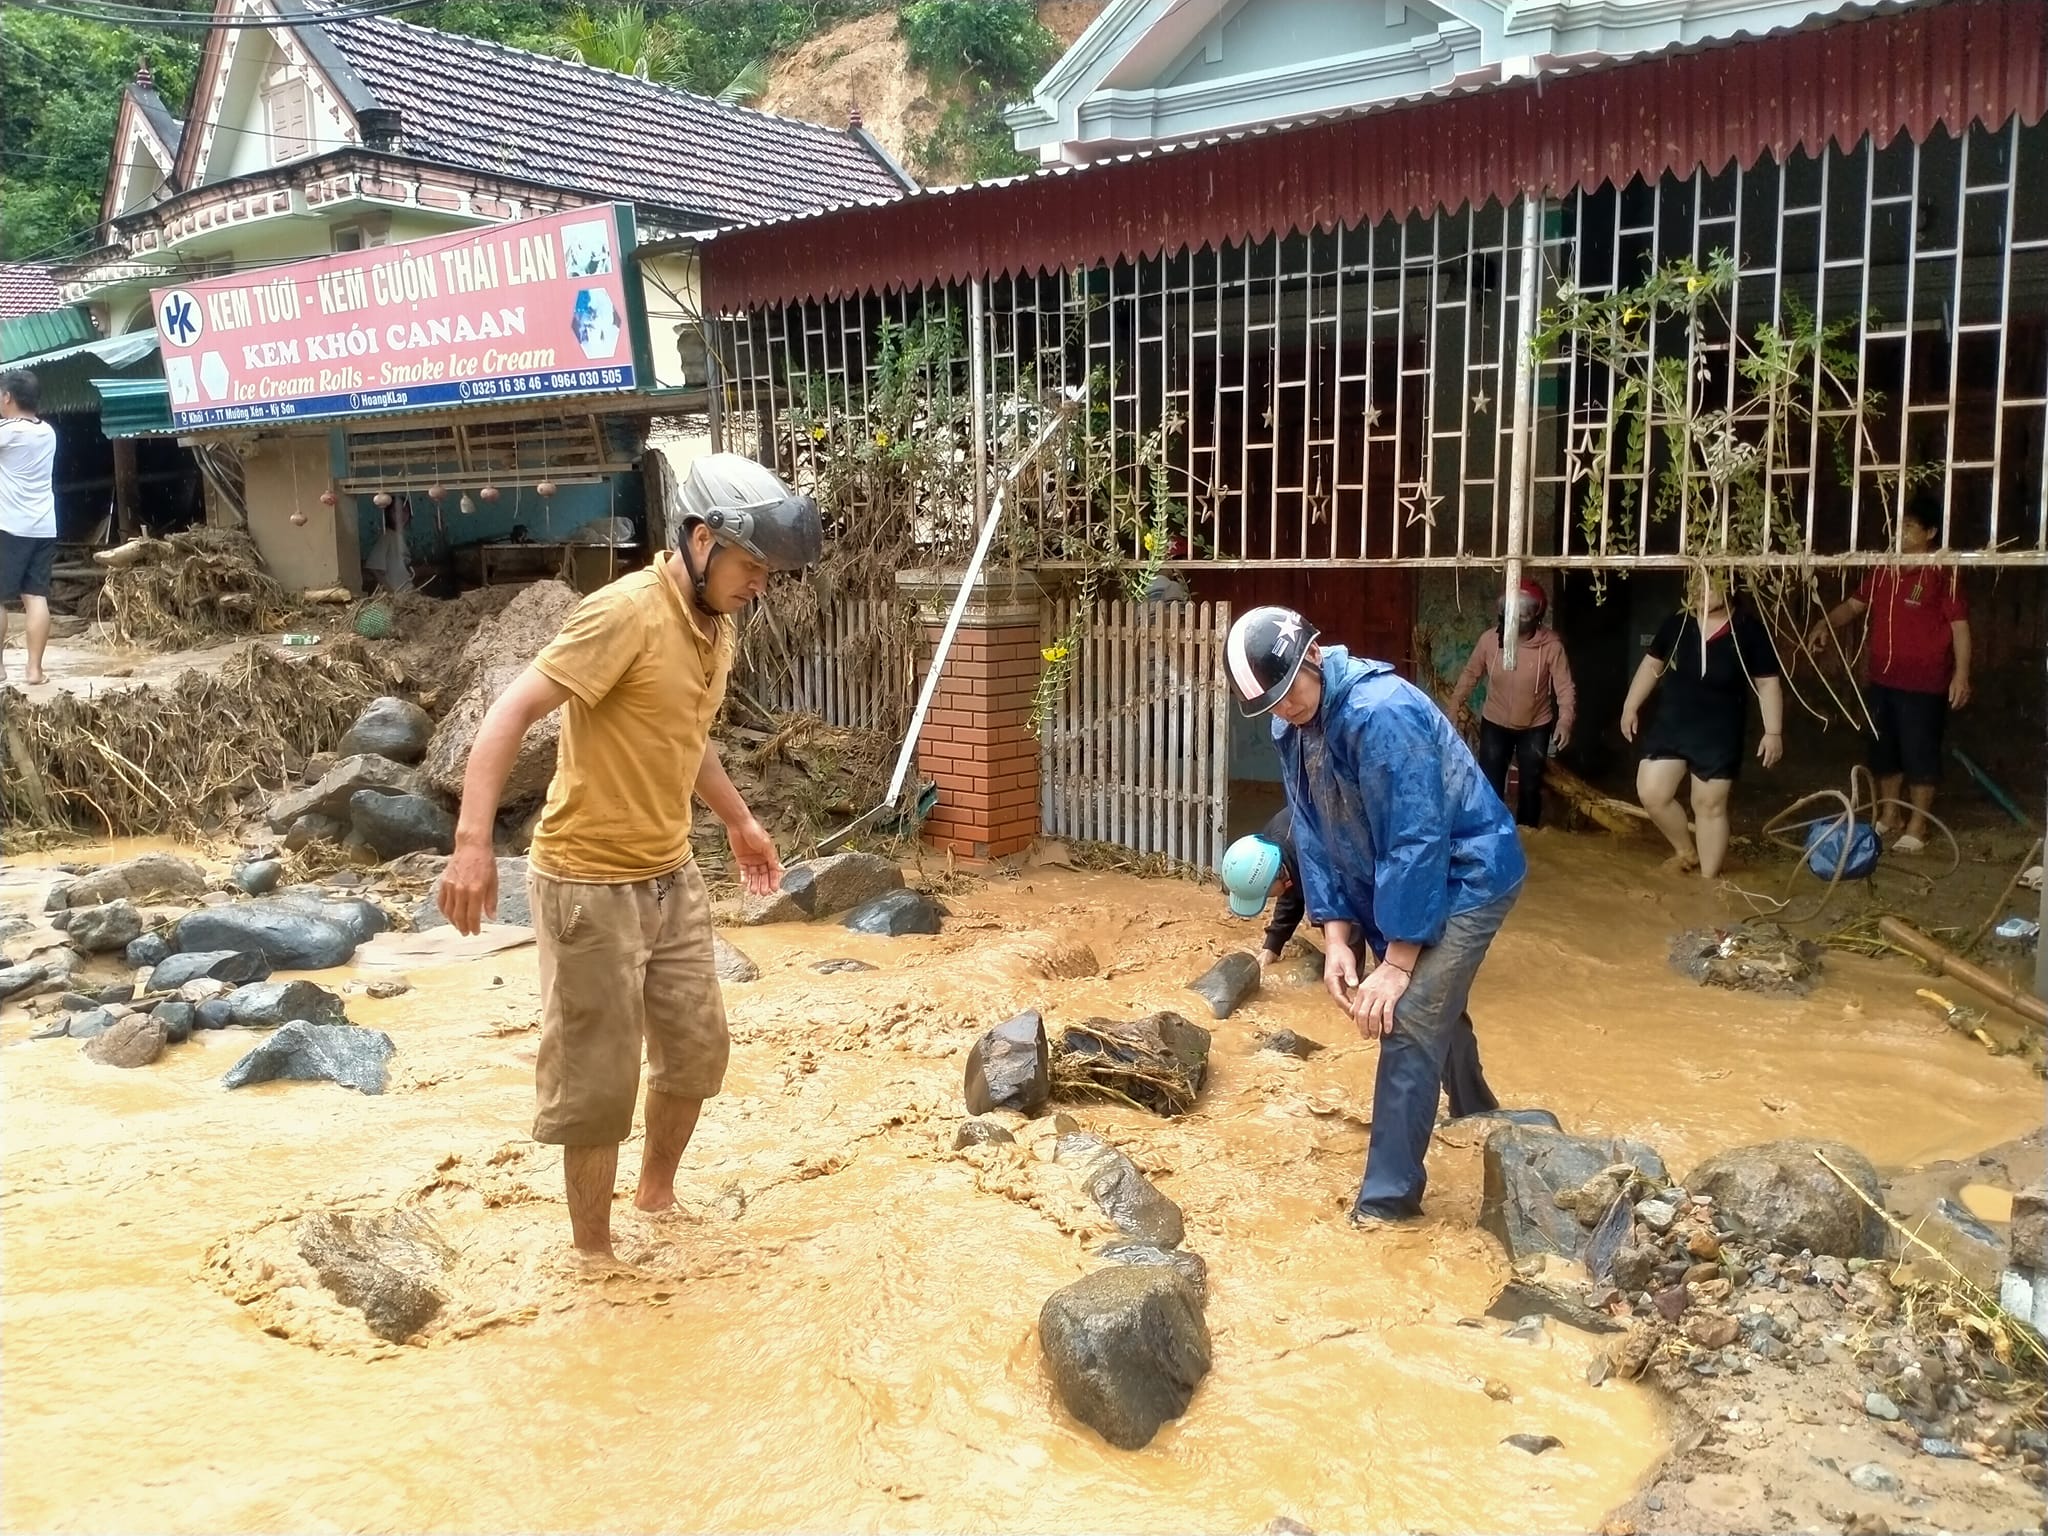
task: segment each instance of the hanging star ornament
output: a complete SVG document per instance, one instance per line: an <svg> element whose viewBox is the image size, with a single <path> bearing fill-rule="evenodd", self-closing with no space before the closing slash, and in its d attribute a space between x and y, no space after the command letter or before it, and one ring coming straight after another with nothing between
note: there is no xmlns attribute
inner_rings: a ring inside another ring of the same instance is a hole
<svg viewBox="0 0 2048 1536"><path fill-rule="evenodd" d="M1426 481L1418 481L1398 498L1398 504L1404 513L1404 526L1413 526L1419 522L1434 527L1436 508L1441 505L1444 498L1430 490Z"/></svg>
<svg viewBox="0 0 2048 1536"><path fill-rule="evenodd" d="M1379 425L1381 413L1377 407L1369 407L1365 413L1364 420L1366 429L1370 431Z"/></svg>
<svg viewBox="0 0 2048 1536"><path fill-rule="evenodd" d="M1492 403L1490 395L1483 388L1472 397L1470 405L1471 413L1475 415L1488 414Z"/></svg>

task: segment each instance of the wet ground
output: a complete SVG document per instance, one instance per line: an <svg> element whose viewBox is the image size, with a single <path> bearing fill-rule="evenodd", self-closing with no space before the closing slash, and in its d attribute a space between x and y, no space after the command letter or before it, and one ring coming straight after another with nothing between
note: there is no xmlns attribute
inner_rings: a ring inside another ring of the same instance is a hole
<svg viewBox="0 0 2048 1536"><path fill-rule="evenodd" d="M1481 1130L1451 1125L1433 1152L1429 1221L1367 1238L1342 1221L1362 1160L1375 1058L1304 976L1276 982L1217 1032L1211 1082L1196 1113L1174 1123L1099 1105L1072 1112L1126 1149L1188 1213L1188 1244L1208 1260L1215 1363L1186 1416L1139 1453L1115 1451L1063 1414L1042 1374L1033 1324L1045 1295L1089 1269L1106 1229L1022 1126L1020 1147L951 1152L964 1051L981 1029L1026 1006L1063 1021L1201 1007L1182 987L1220 953L1257 944L1214 895L1177 882L1033 869L946 898L957 915L938 938L865 939L826 925L727 931L765 974L728 992L734 1064L681 1166L682 1212L657 1222L615 1206L624 1267L594 1270L568 1259L558 1156L527 1139L538 1010L530 946L462 960L396 957L413 991L384 1002L360 994L390 966L334 972L353 1017L398 1041L391 1092L371 1099L328 1085L217 1086L251 1037L207 1033L136 1073L93 1066L64 1041L31 1042L23 1009L0 1012L8 1471L0 1511L9 1529L1259 1530L1281 1515L1318 1530L1594 1529L1648 1479L1671 1444L1666 1408L1644 1387L1584 1380L1596 1341L1558 1328L1537 1348L1471 1325L1506 1277L1496 1246L1476 1230ZM1905 965L1830 956L1825 982L1804 1000L1699 990L1663 963L1671 932L1722 916L1713 894L1606 840L1545 833L1530 840L1535 873L1473 996L1487 1070L1505 1101L1551 1107L1570 1129L1646 1138L1681 1176L1714 1149L1791 1134L1839 1137L1887 1169L1967 1154L2040 1125L2039 1079L1940 1024ZM455 1248L450 1306L413 1346L385 1345L316 1285L293 1251L292 1222L305 1211L397 1208L428 1214ZM1255 1049L1256 1032L1284 1025L1330 1046L1304 1063ZM40 880L18 865L0 881L0 907L39 910ZM1500 1442L1524 1430L1564 1442L1539 1459ZM824 976L809 965L842 955L878 968Z"/></svg>

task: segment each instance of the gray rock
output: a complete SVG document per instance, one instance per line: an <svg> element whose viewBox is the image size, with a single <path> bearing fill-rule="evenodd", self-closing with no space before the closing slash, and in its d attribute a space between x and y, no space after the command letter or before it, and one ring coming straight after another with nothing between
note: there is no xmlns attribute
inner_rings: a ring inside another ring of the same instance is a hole
<svg viewBox="0 0 2048 1536"><path fill-rule="evenodd" d="M1518 1323L1549 1318L1590 1334L1624 1332L1624 1324L1587 1304L1577 1295L1563 1288L1538 1281L1510 1279L1487 1309L1487 1317Z"/></svg>
<svg viewBox="0 0 2048 1536"><path fill-rule="evenodd" d="M258 859L244 864L236 871L233 878L237 886L250 896L264 896L274 891L282 878L283 868L281 862L275 859Z"/></svg>
<svg viewBox="0 0 2048 1536"><path fill-rule="evenodd" d="M901 871L894 863L877 855L861 852L846 852L788 865L778 890L765 897L745 896L742 907L742 922L749 925L803 920L831 916L863 905L886 893L904 888Z"/></svg>
<svg viewBox="0 0 2048 1536"><path fill-rule="evenodd" d="M968 1113L979 1116L999 1107L1031 1115L1044 1105L1050 1094L1050 1050L1040 1015L1034 1011L1021 1014L986 1032L970 1051L965 1071L964 1096Z"/></svg>
<svg viewBox="0 0 2048 1536"><path fill-rule="evenodd" d="M324 1286L344 1305L362 1312L372 1332L392 1343L404 1343L437 1317L448 1297L438 1284L451 1258L449 1247L425 1217L413 1211L376 1216L321 1212L301 1218L296 1233L298 1252Z"/></svg>
<svg viewBox="0 0 2048 1536"><path fill-rule="evenodd" d="M303 816L316 815L340 821L349 820L351 799L365 789L403 795L418 795L432 792L422 771L373 754L359 754L341 759L311 787L281 796L272 802L266 817L273 831L286 832Z"/></svg>
<svg viewBox="0 0 2048 1536"><path fill-rule="evenodd" d="M1889 1422L1895 1422L1901 1418L1901 1411L1891 1398L1882 1392L1873 1390L1865 1393L1864 1408L1867 1415L1872 1418Z"/></svg>
<svg viewBox="0 0 2048 1536"><path fill-rule="evenodd" d="M174 932L181 952L231 950L261 953L275 969L319 970L344 964L352 955L357 945L352 933L335 923L284 900L273 898L196 911L180 920Z"/></svg>
<svg viewBox="0 0 2048 1536"><path fill-rule="evenodd" d="M1583 1260L1590 1276L1598 1284L1614 1284L1613 1276L1617 1257L1633 1233L1635 1213L1631 1201L1624 1194L1616 1197L1586 1240Z"/></svg>
<svg viewBox="0 0 2048 1536"><path fill-rule="evenodd" d="M167 1042L167 1033L162 1023L149 1016L130 1014L120 1018L84 1046L82 1052L87 1058L100 1064L121 1068L132 1069L150 1065L161 1057Z"/></svg>
<svg viewBox="0 0 2048 1536"><path fill-rule="evenodd" d="M1233 952L1222 957L1187 987L1208 1002L1213 1017L1218 1020L1228 1019L1244 1001L1259 989L1260 970L1256 956L1245 952Z"/></svg>
<svg viewBox="0 0 2048 1536"><path fill-rule="evenodd" d="M124 898L100 905L71 908L67 932L71 946L89 955L124 950L128 944L141 936L144 925L140 914L130 901Z"/></svg>
<svg viewBox="0 0 2048 1536"><path fill-rule="evenodd" d="M1127 1155L1092 1133L1078 1132L1061 1135L1056 1142L1057 1161L1076 1166L1084 1191L1121 1230L1142 1243L1171 1249L1178 1246L1184 1236L1184 1217L1180 1206L1158 1190Z"/></svg>
<svg viewBox="0 0 2048 1536"><path fill-rule="evenodd" d="M1129 1266L1170 1266L1191 1284L1199 1298L1206 1300L1207 1270L1205 1261L1197 1254L1184 1248L1169 1248L1151 1244L1130 1243L1108 1245L1098 1251L1100 1256L1113 1263Z"/></svg>
<svg viewBox="0 0 2048 1536"><path fill-rule="evenodd" d="M1859 1152L1841 1143L1811 1140L1786 1140L1732 1149L1705 1160L1684 1183L1692 1193L1712 1197L1720 1220L1728 1229L1793 1254L1807 1248L1817 1255L1881 1257L1887 1231L1877 1212L1864 1205L1814 1154L1823 1153L1874 1202L1881 1205L1882 1193L1875 1169Z"/></svg>
<svg viewBox="0 0 2048 1536"><path fill-rule="evenodd" d="M1922 1212L1895 1212L1921 1241L1929 1244L1978 1288L1996 1295L2000 1276L2006 1266L2008 1241L1956 1200L1942 1195ZM1925 1251L1889 1235L1887 1240L1901 1259L1920 1260ZM2037 1252L2034 1264L2042 1262Z"/></svg>
<svg viewBox="0 0 2048 1536"><path fill-rule="evenodd" d="M498 875L498 909L494 921L508 925L532 927L527 875L528 864L525 858L501 857L496 860ZM420 931L447 925L447 920L436 904L434 893L430 890L416 906L412 915L413 929Z"/></svg>
<svg viewBox="0 0 2048 1536"><path fill-rule="evenodd" d="M1517 1109L1499 1108L1459 1117L1459 1123L1482 1120L1495 1120L1517 1125L1562 1132L1561 1123L1553 1112L1540 1108L1525 1108Z"/></svg>
<svg viewBox="0 0 2048 1536"><path fill-rule="evenodd" d="M1039 1318L1039 1339L1056 1391L1069 1412L1120 1448L1134 1450L1149 1444L1164 1421L1181 1417L1210 1365L1210 1341L1198 1294L1185 1278L1168 1266L1115 1266L1095 1271L1047 1298Z"/></svg>
<svg viewBox="0 0 2048 1536"><path fill-rule="evenodd" d="M341 999L325 988L306 980L257 982L239 987L224 999L232 1026L258 1029L275 1027L296 1020L325 1025L344 1025L348 1022Z"/></svg>
<svg viewBox="0 0 2048 1536"><path fill-rule="evenodd" d="M131 982L111 984L96 991L93 995L94 1002L101 1005L122 1004L131 1003L135 997L135 985Z"/></svg>
<svg viewBox="0 0 2048 1536"><path fill-rule="evenodd" d="M1067 1067L1074 1068L1110 1093L1169 1117L1191 1110L1205 1081L1213 1038L1210 1031L1173 1012L1160 1012L1126 1023L1095 1017L1063 1031L1058 1051Z"/></svg>
<svg viewBox="0 0 2048 1536"><path fill-rule="evenodd" d="M194 1030L224 1030L232 1025L232 1016L225 996L208 999L194 1005Z"/></svg>
<svg viewBox="0 0 2048 1536"><path fill-rule="evenodd" d="M967 1119L957 1130L952 1145L957 1150L976 1145L1001 1144L1013 1144L1015 1139L1011 1132L998 1124L977 1118Z"/></svg>
<svg viewBox="0 0 2048 1536"><path fill-rule="evenodd" d="M67 932L72 922L72 914L67 908L49 913L49 925L60 932Z"/></svg>
<svg viewBox="0 0 2048 1536"><path fill-rule="evenodd" d="M171 955L156 966L149 977L147 989L152 992L178 991L192 981L209 978L230 986L267 979L272 968L268 958L253 949L199 950Z"/></svg>
<svg viewBox="0 0 2048 1536"><path fill-rule="evenodd" d="M822 975L861 973L877 969L874 965L858 959L847 957L840 957L813 962L809 968Z"/></svg>
<svg viewBox="0 0 2048 1536"><path fill-rule="evenodd" d="M199 897L208 888L208 878L201 866L169 854L150 853L74 877L52 889L48 910L89 906L124 900L142 902L164 898L178 899Z"/></svg>
<svg viewBox="0 0 2048 1536"><path fill-rule="evenodd" d="M1257 1036L1260 1048L1304 1059L1326 1048L1322 1043L1308 1038L1288 1029L1281 1029Z"/></svg>
<svg viewBox="0 0 2048 1536"><path fill-rule="evenodd" d="M100 1000L91 994L74 991L64 991L55 998L55 1005L58 1009L71 1012L87 1011L101 1005Z"/></svg>
<svg viewBox="0 0 2048 1536"><path fill-rule="evenodd" d="M332 1081L371 1095L383 1093L387 1083L387 1064L395 1048L387 1033L349 1025L316 1024L294 1019L249 1052L222 1077L223 1086L232 1089L273 1080Z"/></svg>
<svg viewBox="0 0 2048 1536"><path fill-rule="evenodd" d="M1556 1195L1576 1191L1611 1165L1628 1163L1655 1185L1669 1183L1665 1167L1653 1149L1632 1140L1576 1137L1534 1126L1505 1123L1488 1135L1483 1154L1483 1191L1479 1224L1502 1241L1511 1261L1517 1262L1543 1252L1579 1259L1586 1235L1576 1216L1556 1204Z"/></svg>
<svg viewBox="0 0 2048 1536"><path fill-rule="evenodd" d="M336 747L341 757L368 753L403 764L417 764L424 758L435 727L431 716L418 705L394 696L383 696L373 700L357 717Z"/></svg>
<svg viewBox="0 0 2048 1536"><path fill-rule="evenodd" d="M843 924L849 931L880 936L930 935L941 932L941 915L935 902L923 892L899 888L858 906L844 918Z"/></svg>
<svg viewBox="0 0 2048 1536"><path fill-rule="evenodd" d="M0 916L0 941L22 936L33 931L35 924L31 919L18 915Z"/></svg>
<svg viewBox="0 0 2048 1536"><path fill-rule="evenodd" d="M1532 1455L1539 1455L1552 1448L1560 1448L1563 1443L1556 1435L1522 1432L1505 1436L1501 1443L1524 1451Z"/></svg>
<svg viewBox="0 0 2048 1536"><path fill-rule="evenodd" d="M135 969L151 968L161 963L172 953L168 941L160 934L146 933L130 942L124 952L124 963Z"/></svg>
<svg viewBox="0 0 2048 1536"><path fill-rule="evenodd" d="M1887 1468L1875 1463L1865 1463L1852 1468L1847 1474L1848 1480L1861 1491L1872 1493L1898 1493L1902 1486L1899 1478Z"/></svg>
<svg viewBox="0 0 2048 1536"><path fill-rule="evenodd" d="M761 973L758 966L747 956L720 936L713 934L714 963L717 976L722 983L743 984L758 980Z"/></svg>
<svg viewBox="0 0 2048 1536"><path fill-rule="evenodd" d="M63 1033L74 1039L92 1039L106 1032L122 1017L105 1007L70 1013Z"/></svg>
<svg viewBox="0 0 2048 1536"><path fill-rule="evenodd" d="M164 1028L166 1042L170 1044L183 1043L189 1039L195 1025L195 1010L193 1005L173 998L158 1004L149 1015Z"/></svg>
<svg viewBox="0 0 2048 1536"><path fill-rule="evenodd" d="M313 914L344 929L359 945L392 928L391 916L376 903L362 898L331 899L314 890L294 889L281 893L276 900Z"/></svg>
<svg viewBox="0 0 2048 1536"><path fill-rule="evenodd" d="M54 978L52 968L47 961L35 961L0 968L0 1001L4 1001L37 988Z"/></svg>
<svg viewBox="0 0 2048 1536"><path fill-rule="evenodd" d="M350 833L349 824L340 818L317 813L308 813L295 819L285 833L283 844L286 851L296 852L320 842L341 843Z"/></svg>
<svg viewBox="0 0 2048 1536"><path fill-rule="evenodd" d="M1657 1250L1628 1244L1621 1247L1615 1254L1610 1273L1611 1283L1627 1295L1634 1296L1649 1288L1661 1258Z"/></svg>
<svg viewBox="0 0 2048 1536"><path fill-rule="evenodd" d="M67 1037L70 1020L68 1016L57 1016L40 1029L34 1031L27 1037L32 1040L40 1040Z"/></svg>
<svg viewBox="0 0 2048 1536"><path fill-rule="evenodd" d="M1668 1232L1676 1220L1677 1206L1673 1200L1651 1197L1636 1202L1635 1213L1651 1231L1658 1233Z"/></svg>
<svg viewBox="0 0 2048 1536"><path fill-rule="evenodd" d="M233 988L235 984L210 977L198 977L185 982L176 988L174 994L178 1000L187 1002L196 1007L200 1004L213 999L225 997Z"/></svg>
<svg viewBox="0 0 2048 1536"><path fill-rule="evenodd" d="M468 757L488 709L553 638L581 600L574 588L556 580L529 583L499 614L479 625L458 659L453 657L447 687L460 689L435 728L421 769L437 791L452 800L459 798ZM556 765L561 713L557 710L526 730L500 796L501 809L509 811L540 801L546 793Z"/></svg>
<svg viewBox="0 0 2048 1536"><path fill-rule="evenodd" d="M434 801L419 794L391 794L361 789L349 801L352 831L372 848L381 862L415 852L430 851L447 855L453 848L456 819Z"/></svg>
<svg viewBox="0 0 2048 1536"><path fill-rule="evenodd" d="M2036 1271L2048 1266L2048 1186L2037 1183L2015 1194L2007 1239L2010 1266L2019 1270Z"/></svg>

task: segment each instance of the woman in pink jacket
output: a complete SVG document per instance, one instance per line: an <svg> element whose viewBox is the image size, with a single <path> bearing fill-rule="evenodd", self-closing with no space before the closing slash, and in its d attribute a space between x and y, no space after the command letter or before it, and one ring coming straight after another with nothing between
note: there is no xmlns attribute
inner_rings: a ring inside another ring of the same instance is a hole
<svg viewBox="0 0 2048 1536"><path fill-rule="evenodd" d="M1516 668L1509 672L1502 663L1502 633L1507 617L1482 634L1456 684L1449 707L1462 728L1472 723L1466 701L1483 675L1487 684L1479 725L1478 761L1493 790L1503 797L1510 758L1520 767L1515 820L1524 827L1540 826L1544 770L1549 754L1567 745L1575 718L1575 687L1561 638L1543 622L1547 606L1544 590L1533 581L1521 583L1514 615L1518 633Z"/></svg>

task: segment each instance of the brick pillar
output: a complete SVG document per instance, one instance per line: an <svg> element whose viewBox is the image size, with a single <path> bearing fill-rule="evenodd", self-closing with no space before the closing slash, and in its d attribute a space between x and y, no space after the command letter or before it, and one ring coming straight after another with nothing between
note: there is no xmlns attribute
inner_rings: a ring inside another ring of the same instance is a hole
<svg viewBox="0 0 2048 1536"><path fill-rule="evenodd" d="M1037 587L1028 574L984 576L956 634L918 746L918 773L938 785L938 804L925 824L924 836L929 843L971 859L997 859L1029 848L1039 831L1039 742L1029 728L1031 706L1041 667ZM940 639L960 577L905 572L898 581L917 597L926 627L925 668Z"/></svg>

